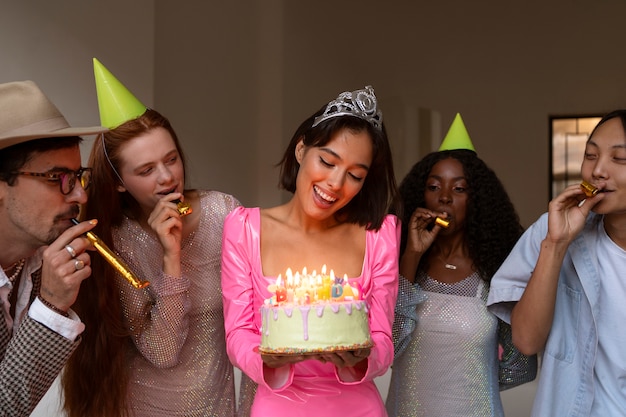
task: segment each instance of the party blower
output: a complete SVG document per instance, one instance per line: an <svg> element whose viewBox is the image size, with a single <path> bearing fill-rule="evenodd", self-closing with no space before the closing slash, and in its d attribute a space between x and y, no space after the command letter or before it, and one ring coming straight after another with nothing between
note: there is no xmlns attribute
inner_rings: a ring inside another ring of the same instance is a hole
<svg viewBox="0 0 626 417"><path fill-rule="evenodd" d="M149 281L143 281L136 277L125 262L114 253L100 238L90 231L85 234L88 239L102 256L135 288L140 289L149 285ZM71 219L74 224L79 224L79 221L75 219Z"/></svg>
<svg viewBox="0 0 626 417"><path fill-rule="evenodd" d="M182 217L183 217L192 213L193 211L191 205L178 199L173 201L177 206L177 210Z"/></svg>

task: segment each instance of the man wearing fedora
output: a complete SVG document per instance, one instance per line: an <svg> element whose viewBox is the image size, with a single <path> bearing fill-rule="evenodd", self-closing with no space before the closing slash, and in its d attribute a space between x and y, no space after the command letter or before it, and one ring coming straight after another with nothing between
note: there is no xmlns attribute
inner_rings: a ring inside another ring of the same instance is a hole
<svg viewBox="0 0 626 417"><path fill-rule="evenodd" d="M77 296L81 282L90 275L90 257L86 250L91 246L84 234L95 226L95 220L74 225L71 220L78 216L80 205L85 203L87 198L85 191L90 182L90 170L81 166L79 143L82 135L92 135L107 131L102 127L72 128L55 106L32 81L0 83L0 264L2 268L0 275L0 416L28 416L40 401L78 344L84 327L79 318L70 308Z"/></svg>

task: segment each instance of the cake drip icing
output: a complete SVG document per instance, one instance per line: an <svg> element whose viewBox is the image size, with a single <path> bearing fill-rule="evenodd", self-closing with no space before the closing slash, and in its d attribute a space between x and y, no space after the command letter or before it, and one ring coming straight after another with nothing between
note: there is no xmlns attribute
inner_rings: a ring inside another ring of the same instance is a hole
<svg viewBox="0 0 626 417"><path fill-rule="evenodd" d="M369 309L367 303L363 300L352 301L326 302L322 304L290 306L282 305L263 305L261 309L262 329L261 328L262 340L259 349L261 353L290 354L302 354L328 352L344 350L353 350L372 346L369 330Z"/></svg>

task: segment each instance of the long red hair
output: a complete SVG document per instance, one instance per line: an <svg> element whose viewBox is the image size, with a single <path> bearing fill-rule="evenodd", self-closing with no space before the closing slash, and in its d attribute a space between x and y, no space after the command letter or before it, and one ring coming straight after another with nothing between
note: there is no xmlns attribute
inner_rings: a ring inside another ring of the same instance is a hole
<svg viewBox="0 0 626 417"><path fill-rule="evenodd" d="M76 302L73 308L87 327L82 336L82 341L66 365L62 380L64 395L64 409L69 417L124 417L129 416L127 394L130 372L129 354L132 347L132 341L125 327L118 292L116 271L100 256L94 251L91 256L92 276L83 282ZM138 202L127 192L121 193L116 188L122 182L118 174L121 163L121 148L124 143L155 128L165 128L171 134L184 164L184 157L177 137L168 120L156 111L149 109L137 119L129 121L97 138L94 143L89 160L89 165L92 169L92 184L88 191L88 201L80 218L99 220L93 231L115 252L115 243L112 238L112 228L121 225L124 215L137 220L140 214Z"/></svg>

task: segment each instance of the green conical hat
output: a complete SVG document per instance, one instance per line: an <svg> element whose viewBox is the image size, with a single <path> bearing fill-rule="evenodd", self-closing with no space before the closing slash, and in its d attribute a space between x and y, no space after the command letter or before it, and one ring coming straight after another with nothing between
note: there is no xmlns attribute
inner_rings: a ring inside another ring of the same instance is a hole
<svg viewBox="0 0 626 417"><path fill-rule="evenodd" d="M143 104L106 68L95 58L93 58L95 79L101 124L109 129L113 129L126 122L135 119L144 113L148 108Z"/></svg>
<svg viewBox="0 0 626 417"><path fill-rule="evenodd" d="M459 149L467 149L476 152L460 114L458 112L440 146L439 151Z"/></svg>

